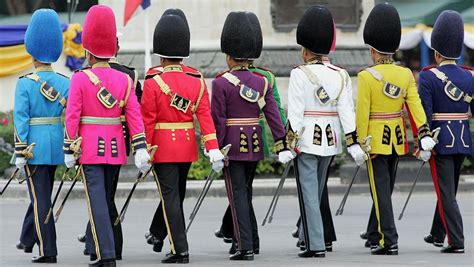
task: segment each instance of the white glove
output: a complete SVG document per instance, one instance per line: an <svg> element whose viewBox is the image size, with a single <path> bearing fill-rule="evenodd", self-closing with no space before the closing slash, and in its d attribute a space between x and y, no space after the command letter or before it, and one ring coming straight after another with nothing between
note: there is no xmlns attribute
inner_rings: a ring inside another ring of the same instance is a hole
<svg viewBox="0 0 474 267"><path fill-rule="evenodd" d="M366 160L366 154L358 143L353 145L348 147L347 149L349 153L354 160L357 166L361 166Z"/></svg>
<svg viewBox="0 0 474 267"><path fill-rule="evenodd" d="M219 161L212 162L212 168L215 172L219 172L223 169L224 165L224 161L223 160L219 160Z"/></svg>
<svg viewBox="0 0 474 267"><path fill-rule="evenodd" d="M430 159L431 155L431 151L421 150L419 152L418 159L422 160L422 161L426 162Z"/></svg>
<svg viewBox="0 0 474 267"><path fill-rule="evenodd" d="M211 149L208 153L209 158L211 163L217 162L218 161L222 161L224 158L224 156L219 149Z"/></svg>
<svg viewBox="0 0 474 267"><path fill-rule="evenodd" d="M64 162L67 168L71 168L75 166L76 160L76 158L74 154L65 154L64 158Z"/></svg>
<svg viewBox="0 0 474 267"><path fill-rule="evenodd" d="M139 172L145 173L149 170L151 166L149 160L150 162L150 156L145 148L141 148L137 150L135 154L135 166L141 171Z"/></svg>
<svg viewBox="0 0 474 267"><path fill-rule="evenodd" d="M294 159L295 155L290 151L288 150L287 150L280 152L278 155L278 161L279 161L284 164L288 163L289 162L293 159Z"/></svg>
<svg viewBox="0 0 474 267"><path fill-rule="evenodd" d="M420 141L421 145L421 149L424 150L429 151L433 149L436 144L437 143L433 140L434 139L428 136L424 136Z"/></svg>
<svg viewBox="0 0 474 267"><path fill-rule="evenodd" d="M21 170L24 168L27 162L27 160L23 157L16 157L15 162L16 167Z"/></svg>

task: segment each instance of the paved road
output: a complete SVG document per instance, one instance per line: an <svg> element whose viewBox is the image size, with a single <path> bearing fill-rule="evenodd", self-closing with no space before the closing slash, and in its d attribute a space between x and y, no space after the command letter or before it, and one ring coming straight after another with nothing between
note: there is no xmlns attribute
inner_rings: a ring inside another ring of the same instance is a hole
<svg viewBox="0 0 474 267"><path fill-rule="evenodd" d="M323 259L314 258L302 259L297 257L296 240L289 236L298 215L297 197L282 197L273 223L260 228L261 254L256 256L255 262L230 262L227 258L228 245L213 236L213 232L218 226L227 202L227 198L207 198L188 236L190 245L191 266L353 266L474 266L473 240L474 232L474 193L461 193L458 198L464 219L466 242L466 253L462 255L447 255L439 253L439 249L424 243L422 237L429 230L435 203L435 196L431 193L420 193L414 195L403 220L398 223L400 252L400 256L372 256L358 237L359 231L364 230L367 221L370 199L368 195L352 195L348 200L344 215L335 218L336 229L339 240L334 244L334 252L330 253ZM160 260L163 256L152 251L150 246L146 244L143 236L148 226L157 203L156 199L133 199L123 227L125 234L124 261L118 262L118 266L154 266L160 264ZM57 266L86 266L88 259L82 255L82 245L76 241L76 236L84 229L87 213L84 200L72 200L66 207L57 225L59 257ZM9 200L0 200L0 266L29 266L31 254L25 254L15 249L14 245L19 235L21 221L28 203ZM267 197L257 197L254 201L260 223L271 199ZM394 194L395 209L397 216L407 194ZM342 196L334 196L331 200L333 214ZM186 199L185 208L189 212L196 199ZM119 200L119 207L124 200ZM169 249L165 246L164 251Z"/></svg>

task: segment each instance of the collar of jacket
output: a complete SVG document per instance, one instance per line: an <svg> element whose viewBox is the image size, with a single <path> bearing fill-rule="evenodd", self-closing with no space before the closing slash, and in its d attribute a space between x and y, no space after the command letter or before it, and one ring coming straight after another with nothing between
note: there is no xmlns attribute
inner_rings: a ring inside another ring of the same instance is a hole
<svg viewBox="0 0 474 267"><path fill-rule="evenodd" d="M313 58L308 61L304 63L306 64L304 65L322 64L323 64L323 63L322 59L317 58Z"/></svg>
<svg viewBox="0 0 474 267"><path fill-rule="evenodd" d="M375 65L384 64L393 64L394 62L395 61L391 58L382 58L378 59L375 63Z"/></svg>
<svg viewBox="0 0 474 267"><path fill-rule="evenodd" d="M248 66L244 65L237 65L233 67L229 70L232 71L237 71L248 70Z"/></svg>
<svg viewBox="0 0 474 267"><path fill-rule="evenodd" d="M110 68L110 66L108 62L98 62L93 65L92 64L92 68Z"/></svg>
<svg viewBox="0 0 474 267"><path fill-rule="evenodd" d="M36 72L44 71L48 71L53 72L53 69L51 65L41 65L43 66L36 67Z"/></svg>
<svg viewBox="0 0 474 267"><path fill-rule="evenodd" d="M439 65L439 66L448 65L456 65L456 61L454 60L446 60L442 61Z"/></svg>
<svg viewBox="0 0 474 267"><path fill-rule="evenodd" d="M183 70L181 65L168 65L164 67L163 68L163 72L182 72Z"/></svg>

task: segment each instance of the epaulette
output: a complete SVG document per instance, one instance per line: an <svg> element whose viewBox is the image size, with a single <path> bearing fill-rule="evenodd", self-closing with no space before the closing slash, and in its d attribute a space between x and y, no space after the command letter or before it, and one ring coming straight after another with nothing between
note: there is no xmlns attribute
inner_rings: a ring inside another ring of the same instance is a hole
<svg viewBox="0 0 474 267"><path fill-rule="evenodd" d="M253 72L252 74L262 77L266 77L263 73Z"/></svg>
<svg viewBox="0 0 474 267"><path fill-rule="evenodd" d="M198 70L194 68L184 64L181 64L182 69L185 74L198 78L202 78L203 77L202 73Z"/></svg>
<svg viewBox="0 0 474 267"><path fill-rule="evenodd" d="M147 73L145 76L145 80L148 79L152 78L157 75L160 75L164 72L158 71L157 72L151 73Z"/></svg>
<svg viewBox="0 0 474 267"><path fill-rule="evenodd" d="M333 64L329 62L327 64L323 64L326 66L331 69L338 71L345 70L344 68L337 65Z"/></svg>
<svg viewBox="0 0 474 267"><path fill-rule="evenodd" d="M31 73L28 73L19 77L19 79L26 78L26 76L33 74L33 72L29 72Z"/></svg>
<svg viewBox="0 0 474 267"><path fill-rule="evenodd" d="M154 66L150 68L146 71L146 75L151 74L156 74L158 72L162 72L163 68L161 65L156 65L158 66Z"/></svg>
<svg viewBox="0 0 474 267"><path fill-rule="evenodd" d="M70 77L66 76L67 75L57 72L55 73L59 75L60 75L68 79L70 79Z"/></svg>
<svg viewBox="0 0 474 267"><path fill-rule="evenodd" d="M228 70L226 71L224 71L217 74L215 78L219 78L220 77L226 73L229 72Z"/></svg>
<svg viewBox="0 0 474 267"><path fill-rule="evenodd" d="M301 66L306 65L304 64L298 64L300 65L295 65L294 64L293 69L296 69L300 67Z"/></svg>
<svg viewBox="0 0 474 267"><path fill-rule="evenodd" d="M422 71L426 71L432 69L432 68L436 68L438 66L434 65L430 65L428 66L427 66L423 68L422 67Z"/></svg>
<svg viewBox="0 0 474 267"><path fill-rule="evenodd" d="M90 67L83 67L85 68L78 69L73 72L75 73L88 69L90 69Z"/></svg>
<svg viewBox="0 0 474 267"><path fill-rule="evenodd" d="M474 69L474 68L469 66L461 65L460 67L466 70L473 71Z"/></svg>
<svg viewBox="0 0 474 267"><path fill-rule="evenodd" d="M131 71L134 71L135 69L135 68L125 65L120 65Z"/></svg>
<svg viewBox="0 0 474 267"><path fill-rule="evenodd" d="M254 66L254 68L269 72L273 72L272 71L270 68L266 68L258 66Z"/></svg>

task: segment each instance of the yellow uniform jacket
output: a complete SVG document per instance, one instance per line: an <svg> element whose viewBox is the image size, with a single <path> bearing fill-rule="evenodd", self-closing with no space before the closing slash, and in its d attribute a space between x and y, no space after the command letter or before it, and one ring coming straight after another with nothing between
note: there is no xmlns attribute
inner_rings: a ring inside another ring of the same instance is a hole
<svg viewBox="0 0 474 267"><path fill-rule="evenodd" d="M418 129L418 139L430 134L425 113L419 97L415 80L411 70L386 62L389 64L379 64L365 69L358 74L358 93L356 109L356 120L358 135L361 140L370 134L372 136L371 149L370 153L374 154L391 155L393 146L398 155L405 155L408 151L405 123L403 112L404 105L416 125L411 125L413 129Z"/></svg>

